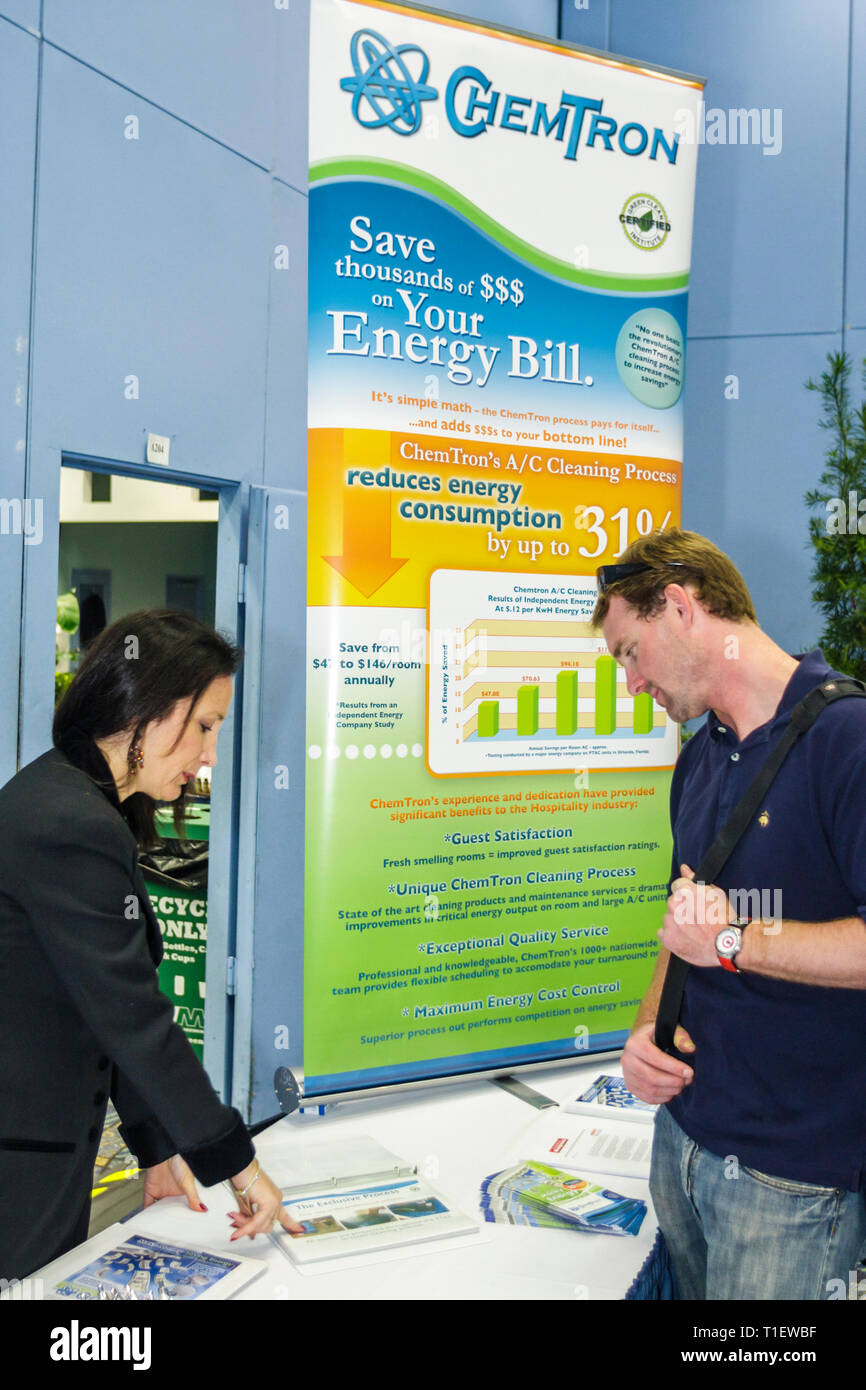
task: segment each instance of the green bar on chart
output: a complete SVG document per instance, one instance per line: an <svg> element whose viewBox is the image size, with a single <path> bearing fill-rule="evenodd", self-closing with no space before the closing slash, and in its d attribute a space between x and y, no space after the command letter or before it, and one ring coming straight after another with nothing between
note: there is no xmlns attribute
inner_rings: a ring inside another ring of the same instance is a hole
<svg viewBox="0 0 866 1390"><path fill-rule="evenodd" d="M647 735L653 732L653 704L652 697L645 691L634 698L633 725L633 730L636 735Z"/></svg>
<svg viewBox="0 0 866 1390"><path fill-rule="evenodd" d="M499 733L499 703L493 699L479 702L477 718L477 729L478 737L493 737Z"/></svg>
<svg viewBox="0 0 866 1390"><path fill-rule="evenodd" d="M526 684L519 687L517 693L517 733L522 736L533 735L539 730L539 689L537 685Z"/></svg>
<svg viewBox="0 0 866 1390"><path fill-rule="evenodd" d="M616 731L616 682L617 668L616 663L610 655L601 655L596 659L595 672L595 723L594 727L596 735L610 735Z"/></svg>
<svg viewBox="0 0 866 1390"><path fill-rule="evenodd" d="M558 673L556 680L556 735L574 735L577 730L578 671L574 670L563 670Z"/></svg>

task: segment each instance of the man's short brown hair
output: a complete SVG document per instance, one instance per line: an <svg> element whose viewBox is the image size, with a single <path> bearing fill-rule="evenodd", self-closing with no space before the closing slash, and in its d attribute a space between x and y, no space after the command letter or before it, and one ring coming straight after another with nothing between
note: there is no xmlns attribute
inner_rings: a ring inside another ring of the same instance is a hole
<svg viewBox="0 0 866 1390"><path fill-rule="evenodd" d="M754 607L742 575L724 553L700 534L674 527L637 538L618 559L617 563L646 563L653 568L618 580L599 595L592 618L593 626L600 627L608 614L611 597L619 595L644 620L654 618L665 606L664 589L672 583L693 587L697 599L707 611L715 616L735 622L750 621L757 623Z"/></svg>

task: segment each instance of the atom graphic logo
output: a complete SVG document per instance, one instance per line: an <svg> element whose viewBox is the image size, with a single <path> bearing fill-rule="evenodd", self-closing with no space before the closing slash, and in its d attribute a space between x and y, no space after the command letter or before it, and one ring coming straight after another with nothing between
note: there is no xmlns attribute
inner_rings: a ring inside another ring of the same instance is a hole
<svg viewBox="0 0 866 1390"><path fill-rule="evenodd" d="M352 113L357 122L368 129L387 127L404 137L419 131L422 121L421 103L438 97L437 89L426 84L430 64L427 55L417 45L405 44L394 47L380 34L370 29L361 29L354 34L351 41L351 58L355 75L341 79L340 88L353 93ZM415 54L420 60L418 73L414 77L407 62L410 56L414 66Z"/></svg>

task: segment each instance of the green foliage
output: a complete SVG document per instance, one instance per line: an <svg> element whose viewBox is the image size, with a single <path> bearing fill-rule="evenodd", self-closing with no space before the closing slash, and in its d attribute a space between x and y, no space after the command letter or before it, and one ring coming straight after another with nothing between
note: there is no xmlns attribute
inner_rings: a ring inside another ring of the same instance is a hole
<svg viewBox="0 0 866 1390"><path fill-rule="evenodd" d="M57 625L61 631L72 633L77 630L80 620L80 611L77 597L73 592L69 591L57 596ZM75 675L74 670L60 672L57 668L61 660L67 658L72 665L77 661L79 652L63 652L59 646L55 644L55 707Z"/></svg>
<svg viewBox="0 0 866 1390"><path fill-rule="evenodd" d="M74 677L75 671L61 672L55 671L55 706L65 692Z"/></svg>
<svg viewBox="0 0 866 1390"><path fill-rule="evenodd" d="M80 612L78 600L75 594L70 591L57 596L57 624L64 631L71 633L77 629L80 619Z"/></svg>
<svg viewBox="0 0 866 1390"><path fill-rule="evenodd" d="M820 424L832 436L819 486L807 492L804 499L808 508L822 507L821 514L809 518L809 534L816 554L812 572L813 598L824 614L824 629L819 642L829 663L846 674L866 680L866 507L861 515L858 504L866 498L866 400L856 407L852 404L850 384L851 361L846 353L829 353L829 367L817 382L810 379L805 385L820 394L822 409ZM866 360L863 375L866 390Z"/></svg>

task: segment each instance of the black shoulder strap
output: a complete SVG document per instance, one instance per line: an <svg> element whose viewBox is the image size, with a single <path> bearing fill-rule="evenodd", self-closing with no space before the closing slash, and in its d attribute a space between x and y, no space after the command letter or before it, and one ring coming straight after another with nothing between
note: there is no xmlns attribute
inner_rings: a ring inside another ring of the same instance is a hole
<svg viewBox="0 0 866 1390"><path fill-rule="evenodd" d="M853 696L866 696L866 684L852 678L837 678L813 689L793 709L788 727L768 758L736 806L696 871L696 881L712 885L763 801L768 790L792 746L811 726L825 708L836 700ZM665 977L655 1026L655 1044L665 1052L674 1053L673 1038L679 1019L689 964L678 957L671 954Z"/></svg>

